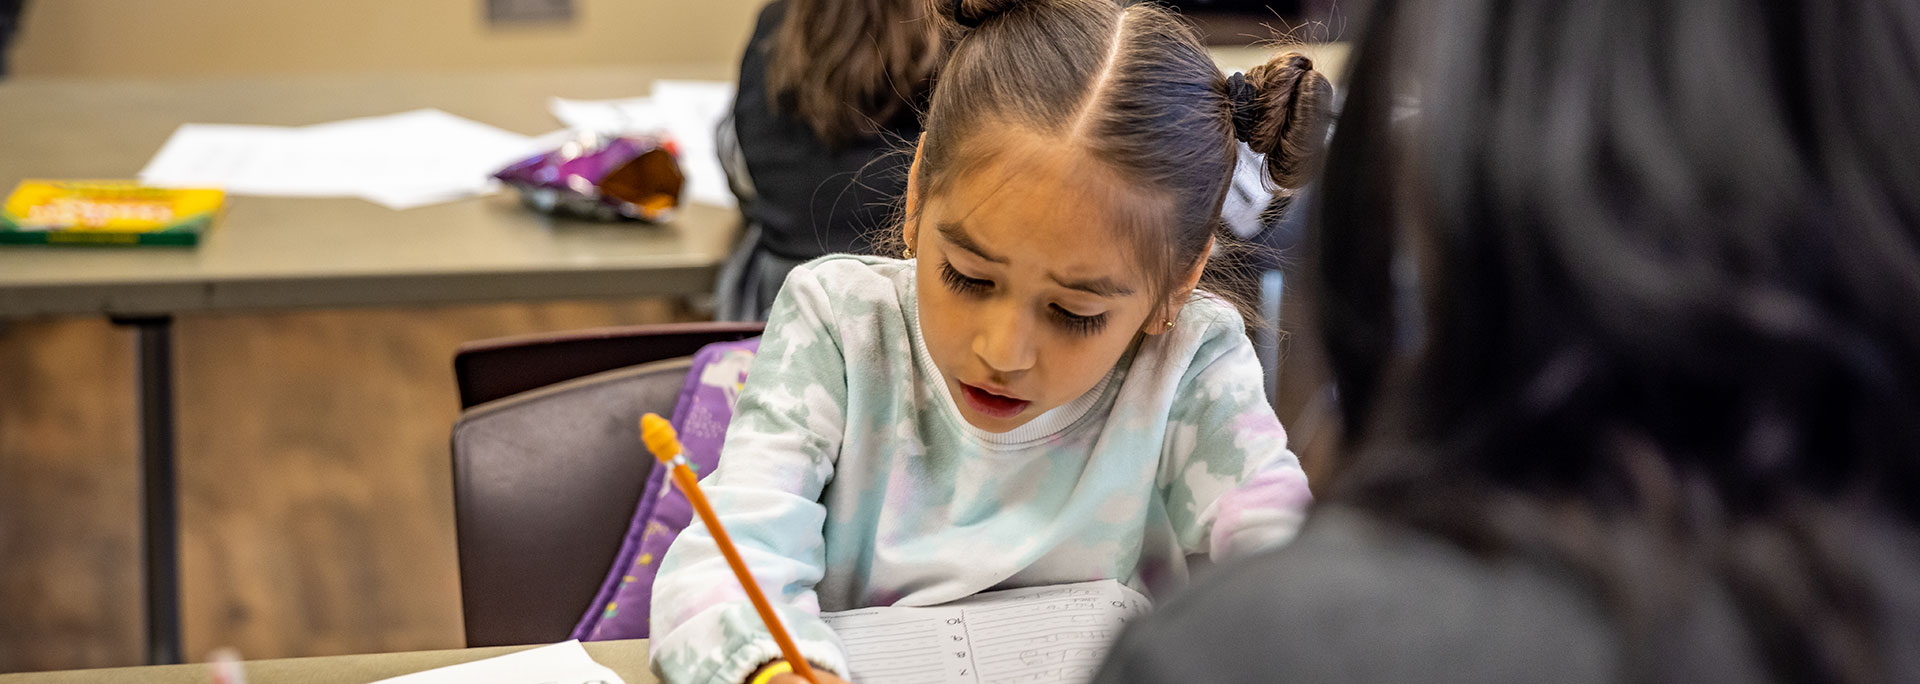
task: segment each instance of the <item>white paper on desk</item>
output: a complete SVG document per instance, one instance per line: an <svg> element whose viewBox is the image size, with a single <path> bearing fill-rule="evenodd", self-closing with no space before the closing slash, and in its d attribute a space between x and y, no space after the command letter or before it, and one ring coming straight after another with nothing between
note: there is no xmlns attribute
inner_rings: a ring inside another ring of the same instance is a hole
<svg viewBox="0 0 1920 684"><path fill-rule="evenodd" d="M490 174L535 152L533 139L430 108L386 116L363 118L309 126L302 130L311 143L333 150L344 150L348 164L343 170L357 186L355 194L394 208L405 208L492 192L497 188Z"/></svg>
<svg viewBox="0 0 1920 684"><path fill-rule="evenodd" d="M313 147L295 128L271 126L188 124L180 126L138 176L147 184L178 187L219 187L238 195L315 196L352 195L357 187L342 174L323 168L324 159L315 159Z"/></svg>
<svg viewBox="0 0 1920 684"><path fill-rule="evenodd" d="M610 100L587 101L554 97L549 100L549 111L563 123L571 128L594 133L651 133L665 130L665 117L654 104L652 97L639 97Z"/></svg>
<svg viewBox="0 0 1920 684"><path fill-rule="evenodd" d="M518 652L502 656L425 671L379 681L372 684L625 684L618 674L592 660L578 640L574 640Z"/></svg>
<svg viewBox="0 0 1920 684"><path fill-rule="evenodd" d="M493 192L497 187L490 177L493 172L538 151L536 140L436 110L422 110L298 127L189 124L181 126L140 174L142 181L154 185L220 187L235 195L290 196L359 196L393 208L406 208Z"/></svg>
<svg viewBox="0 0 1920 684"><path fill-rule="evenodd" d="M1144 614L1150 606L1146 598L1114 580L988 592L953 603L930 607L883 607L821 614L842 640L855 681L866 684L1079 684L1093 679L1109 647L1127 621Z"/></svg>
<svg viewBox="0 0 1920 684"><path fill-rule="evenodd" d="M651 96L609 100L587 101L553 97L549 103L549 111L566 126L583 131L618 134L644 134L663 133L674 140L680 149L679 163L687 179L685 193L689 201L730 208L737 206L718 157L716 130L729 111L735 92L735 84L715 81L662 80L654 82Z"/></svg>

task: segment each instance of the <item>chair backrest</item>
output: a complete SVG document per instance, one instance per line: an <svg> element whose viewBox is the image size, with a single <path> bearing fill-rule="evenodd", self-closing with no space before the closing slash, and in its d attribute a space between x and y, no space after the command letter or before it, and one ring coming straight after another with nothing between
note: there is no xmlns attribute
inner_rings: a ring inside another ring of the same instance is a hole
<svg viewBox="0 0 1920 684"><path fill-rule="evenodd" d="M615 557L653 463L639 440L637 420L645 411L671 415L692 361L680 358L599 373L482 405L465 412L452 429L453 478L461 596L468 647L541 643L564 640L590 604Z"/></svg>
<svg viewBox="0 0 1920 684"><path fill-rule="evenodd" d="M709 343L738 340L762 334L763 323L710 322L594 328L567 332L508 337L470 342L461 346L454 357L455 373L463 409L581 376L671 358L689 356Z"/></svg>

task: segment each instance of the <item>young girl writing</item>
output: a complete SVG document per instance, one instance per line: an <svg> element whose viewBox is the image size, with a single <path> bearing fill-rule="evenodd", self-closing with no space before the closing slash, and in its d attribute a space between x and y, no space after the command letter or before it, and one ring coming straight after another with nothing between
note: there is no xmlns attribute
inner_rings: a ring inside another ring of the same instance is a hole
<svg viewBox="0 0 1920 684"><path fill-rule="evenodd" d="M1279 185L1300 184L1310 151L1324 136L1328 82L1295 54L1234 78L1223 77L1186 24L1153 5L1118 6L1110 0L940 0L935 12L964 31L935 90L908 181L900 258L825 257L795 269L774 304L765 339L736 409L719 468L703 481L706 492L810 662L845 677L847 660L817 612L868 606L940 604L992 589L1114 578L1151 594L1183 583L1190 554L1219 558L1270 547L1291 538L1309 498L1305 478L1262 391L1260 368L1235 308L1199 290L1240 138L1266 154ZM663 561L651 609L654 666L670 683L743 683L781 656L704 529L697 524L681 535Z"/></svg>

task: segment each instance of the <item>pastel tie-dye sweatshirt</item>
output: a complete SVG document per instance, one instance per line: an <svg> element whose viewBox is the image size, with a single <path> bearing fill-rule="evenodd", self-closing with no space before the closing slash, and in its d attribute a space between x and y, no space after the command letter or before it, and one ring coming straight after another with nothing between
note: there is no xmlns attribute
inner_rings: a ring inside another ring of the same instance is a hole
<svg viewBox="0 0 1920 684"><path fill-rule="evenodd" d="M701 484L746 561L810 661L844 676L848 669L839 641L816 613L880 605L932 605L988 590L1113 578L1151 595L1185 583L1189 555L1232 556L1281 544L1295 533L1309 499L1306 479L1261 388L1263 374L1237 312L1216 298L1201 296L1183 308L1171 332L1145 337L1088 393L1007 433L989 433L966 423L919 336L912 261L831 255L795 269L773 305L769 326L730 425L719 466ZM780 653L703 525L696 519L663 558L651 606L652 659L657 673L673 684L738 684Z"/></svg>

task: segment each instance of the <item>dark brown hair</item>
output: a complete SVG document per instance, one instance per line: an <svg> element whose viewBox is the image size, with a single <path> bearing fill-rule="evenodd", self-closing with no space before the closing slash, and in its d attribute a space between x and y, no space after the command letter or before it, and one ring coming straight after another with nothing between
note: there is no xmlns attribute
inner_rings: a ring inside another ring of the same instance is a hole
<svg viewBox="0 0 1920 684"><path fill-rule="evenodd" d="M1281 55L1231 84L1215 65L1190 25L1166 10L1151 4L1119 5L1110 0L932 0L933 11L958 39L930 100L917 191L923 198L941 192L955 176L989 161L999 152L989 141L1008 126L1016 126L1087 153L1131 191L1158 201L1143 219L1120 227L1154 293L1164 299L1178 278L1202 258L1216 230L1237 156L1236 138L1266 155L1271 176L1278 185L1289 188L1305 183L1326 135L1331 85L1298 54Z"/></svg>
<svg viewBox="0 0 1920 684"><path fill-rule="evenodd" d="M1622 637L1617 682L1731 681L1747 653L1758 654L1772 682L1920 682L1920 599L1911 586L1920 569L1920 198L1920 145L1914 142L1920 13L1910 0L1600 0L1592 2L1455 3L1373 0L1349 69L1349 93L1327 162L1310 249L1313 280L1348 434L1328 497L1496 557L1523 557L1583 574ZM1738 625L1722 626L1703 618L1719 600L1732 605Z"/></svg>
<svg viewBox="0 0 1920 684"><path fill-rule="evenodd" d="M925 16L922 0L789 0L786 14L770 55L767 80L769 101L805 122L820 139L831 147L877 136L879 131L916 114L915 107L922 101L944 56L944 42Z"/></svg>

